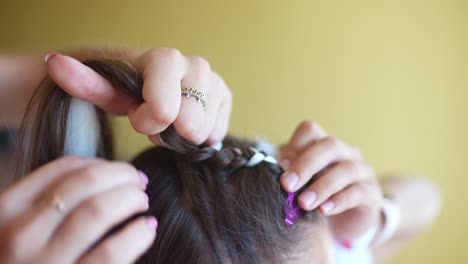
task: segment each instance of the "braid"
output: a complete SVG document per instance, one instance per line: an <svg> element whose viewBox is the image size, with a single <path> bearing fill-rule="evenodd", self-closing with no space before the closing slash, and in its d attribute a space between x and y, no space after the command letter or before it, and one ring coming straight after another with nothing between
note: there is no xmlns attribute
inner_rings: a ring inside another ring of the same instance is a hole
<svg viewBox="0 0 468 264"><path fill-rule="evenodd" d="M262 263L283 263L296 249L290 246L301 239L300 229L297 225L289 229L284 223L285 209L287 194L280 188L279 181L282 171L268 150L262 153L254 142L228 136L223 141L224 148L219 150L213 147L196 145L178 135L175 129L172 125L158 135L163 147L153 147L139 154L132 162L134 166L148 175L149 181L146 191L150 200L148 214L157 216L160 227L156 241L137 263L204 263L208 264L227 263L257 264ZM70 96L47 78L38 89L30 103L23 125L27 125L27 131L22 134L21 147L27 147L18 163L18 168L28 172L64 154L68 109L72 107ZM142 91L143 83L141 75L127 63L117 60L101 59L83 62L89 67L109 81L114 87L137 102L143 103ZM105 122L105 114L97 108L100 132L97 156L111 159L112 147L108 128ZM309 215L313 220L314 213L300 212Z"/></svg>

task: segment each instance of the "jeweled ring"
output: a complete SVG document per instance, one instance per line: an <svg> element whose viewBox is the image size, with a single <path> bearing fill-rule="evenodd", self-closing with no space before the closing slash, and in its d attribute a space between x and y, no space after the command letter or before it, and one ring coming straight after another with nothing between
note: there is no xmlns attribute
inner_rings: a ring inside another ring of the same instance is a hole
<svg viewBox="0 0 468 264"><path fill-rule="evenodd" d="M201 102L204 110L208 109L207 108L207 99L205 93L194 88L187 88L185 87L181 89L181 91L182 95L186 95L187 99L188 98L192 96L196 98L197 100L197 102Z"/></svg>
<svg viewBox="0 0 468 264"><path fill-rule="evenodd" d="M59 212L62 213L66 212L65 211L65 205L63 201L58 195L54 195L51 202L51 206Z"/></svg>

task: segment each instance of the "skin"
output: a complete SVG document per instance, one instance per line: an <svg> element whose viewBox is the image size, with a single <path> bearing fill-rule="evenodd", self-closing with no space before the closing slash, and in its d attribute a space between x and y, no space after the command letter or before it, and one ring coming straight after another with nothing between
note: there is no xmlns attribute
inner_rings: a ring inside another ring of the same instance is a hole
<svg viewBox="0 0 468 264"><path fill-rule="evenodd" d="M113 263L117 260L133 261L147 249L155 237L155 219L136 219L122 230L98 244L93 250L87 251L109 228L136 213L146 211L147 201L143 193L144 177L128 164L72 157L66 157L43 166L0 194L0 262L28 263L87 262ZM135 130L147 136L157 144L157 134L173 123L180 135L196 143L213 143L222 139L226 133L232 101L232 97L224 82L209 66L206 61L198 57L186 57L174 49L152 49L147 51L107 52L89 50L77 52L72 56L53 54L46 57L46 65L35 57L0 57L0 77L2 98L16 98L20 95L27 98L42 77L46 73L66 91L74 96L94 103L105 110L115 114L127 114ZM319 231L324 240L330 241L330 237L352 240L360 236L372 227L381 227L385 221L379 211L383 188L393 196L402 213L400 228L388 242L372 250L378 260L384 260L399 250L410 239L427 227L437 215L440 201L437 189L423 180L411 180L398 178L379 184L371 167L364 162L358 149L330 136L314 122L302 122L288 143L281 148L280 161L286 171L281 180L282 186L286 191L297 191L314 177L318 179L298 198L299 204L304 210L319 210L328 220L329 226ZM73 57L81 59L92 58L98 54L113 58L126 59L142 72L145 81L144 92L145 104L138 105L119 93L105 80ZM196 100L180 97L181 86L196 87L208 95L208 111L204 112ZM13 103L2 100L0 112L9 118L4 122L16 123L27 99ZM61 213L51 207L52 194L63 194L65 212ZM331 259L330 246L327 250L315 250L313 256L327 261ZM416 203L422 196L426 202L424 207ZM109 207L108 204L124 204L121 208ZM105 178L111 176L118 179L109 183ZM310 260L312 255L303 259Z"/></svg>
<svg viewBox="0 0 468 264"><path fill-rule="evenodd" d="M0 56L0 94L2 94L0 107L1 119L5 125L10 126L18 125L26 105L36 86L46 74L69 94L73 96L93 103L109 113L120 115L128 115L130 122L136 131L148 136L154 143L158 143L157 134L173 124L180 135L197 144L205 143L213 144L223 139L227 132L232 104L232 94L223 79L214 71L206 60L198 56L184 56L179 50L168 48L156 48L143 51L137 50L124 51L120 50L87 49L68 52L70 56L57 53L48 53L44 59L37 56ZM117 91L109 82L88 67L82 64L79 60L91 59L101 57L126 60L141 72L144 81L143 96L145 103L140 105ZM180 91L182 87L192 87L205 93L207 97L207 110L204 112L202 105L193 98L182 97Z"/></svg>
<svg viewBox="0 0 468 264"><path fill-rule="evenodd" d="M290 257L293 259L285 264L330 264L335 263L333 251L333 239L325 221L325 217L320 217L315 223L302 223L301 229L303 230L303 236L305 239L298 244L300 245L294 245L294 256Z"/></svg>
<svg viewBox="0 0 468 264"><path fill-rule="evenodd" d="M34 90L46 74L69 94L95 104L107 112L118 115L127 115L135 130L149 137L154 143L158 143L158 134L172 124L180 135L195 143L213 144L223 139L227 132L232 102L232 95L222 78L213 70L205 59L195 56L184 56L177 49L159 48L144 51L132 50L88 49L76 50L65 55L57 53L47 54L44 59L37 56L18 55L0 56L0 109L2 125L13 128L19 124L26 105ZM0 193L0 263L132 263L147 249L155 239L156 219L139 217L120 231L103 241L99 241L105 232L129 217L148 208L148 202L142 183L148 181L129 164L92 159L83 159L75 157L67 157L45 165ZM98 57L126 60L141 72L144 81L143 94L145 103L139 104L120 93L105 79L79 61ZM182 97L180 91L182 87L193 87L205 93L208 101L207 111L193 98ZM54 209L52 195L58 195L63 202L65 209L63 213ZM91 251L87 249L99 242ZM114 181L107 181L111 176Z"/></svg>
<svg viewBox="0 0 468 264"><path fill-rule="evenodd" d="M385 224L385 220L380 208L383 191L391 196L401 215L399 226L394 235L384 243L379 246L371 244L371 252L378 263L382 263L400 250L412 239L431 225L436 218L441 206L441 200L439 191L433 184L424 179L409 176L395 175L390 175L379 182L373 170L363 159L359 150L335 138L329 136L317 123L310 121L303 121L297 128L289 142L281 147L279 155L280 163L286 170L281 179L282 186L286 191L295 192L306 184L313 178L318 178L298 198L299 206L305 210L319 210L324 217L328 218L329 227L324 229L320 232L330 232L331 237L348 241L352 241L360 237L371 228L377 228L377 237ZM320 252L313 252L317 256L322 256Z"/></svg>
<svg viewBox="0 0 468 264"><path fill-rule="evenodd" d="M120 231L108 237L92 248L89 248L102 238L109 228L135 214L146 211L148 207L148 198L144 192L148 179L132 166L126 163L74 157L65 157L45 165L33 172L26 178L10 187L0 194L0 263L113 263L117 261L132 262L148 248L155 238L157 223L154 217L139 217L128 224ZM63 211L54 208L53 203L55 195L59 196L63 205ZM118 204L121 206L108 206L113 204ZM109 176L114 181L108 181Z"/></svg>

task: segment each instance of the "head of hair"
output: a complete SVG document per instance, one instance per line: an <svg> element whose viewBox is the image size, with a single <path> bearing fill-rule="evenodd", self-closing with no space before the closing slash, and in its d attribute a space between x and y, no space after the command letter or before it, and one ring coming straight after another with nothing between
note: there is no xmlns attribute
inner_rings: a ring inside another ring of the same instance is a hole
<svg viewBox="0 0 468 264"><path fill-rule="evenodd" d="M226 137L223 142L224 147L219 151L207 146L196 146L178 135L173 127L171 126L159 135L163 146L153 147L139 154L132 162L134 166L148 175L149 179L147 190L150 200L150 207L147 214L156 216L159 224L156 240L151 247L140 259L141 263L273 263L283 263L292 258L302 231L301 223L314 221L317 217L314 212L301 212L299 222L290 228L284 224L285 215L283 210L286 205L287 194L281 190L279 182L282 170L277 164L262 162L253 168L244 166L255 153L251 148L255 146L255 142L230 136ZM64 155L64 151L67 131L67 117L70 106L71 97L47 77L39 86L29 104L20 131L18 163L16 173L17 177L21 177L42 165ZM143 102L142 92L143 82L140 74L128 64L118 60L100 59L83 62L89 67L107 79L116 89L139 102ZM112 135L105 115L100 109L95 108L98 119L99 131L96 156L112 160Z"/></svg>

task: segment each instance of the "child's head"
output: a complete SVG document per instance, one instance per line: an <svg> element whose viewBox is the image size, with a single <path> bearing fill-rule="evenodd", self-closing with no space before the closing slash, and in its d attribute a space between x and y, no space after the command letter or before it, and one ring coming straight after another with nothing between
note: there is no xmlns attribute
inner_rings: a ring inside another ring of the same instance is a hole
<svg viewBox="0 0 468 264"><path fill-rule="evenodd" d="M165 147L154 147L138 155L132 162L136 168L147 174L150 181L146 189L150 199L150 208L148 213L157 217L159 224L156 241L140 260L144 263L310 263L326 263L330 255L329 239L323 222L315 212L301 212L299 220L292 226L286 226L284 209L287 205L287 194L281 190L279 179L283 171L276 163L262 162L252 167L244 166L254 154L255 143L233 137L226 138L223 143L224 147L219 151L210 147L197 147L176 134L172 126L160 135ZM70 97L52 82L43 82L31 102L23 125L20 142L21 154L17 173L22 174L64 154L67 144L67 120L70 121ZM141 93L142 81L138 73L125 63L113 60L88 61L86 64L105 77L119 89L139 102L143 101ZM112 146L102 112L96 109L98 129L95 155L110 159Z"/></svg>
<svg viewBox="0 0 468 264"><path fill-rule="evenodd" d="M150 198L150 213L158 218L159 226L156 242L143 258L144 262L165 263L285 263L286 258L295 254L305 237L301 235L306 222L311 223L317 221L314 213L304 214L302 222L288 228L285 223L286 194L281 189L278 181L282 171L277 164L262 162L252 168L244 166L255 153L252 149L253 143L231 137L224 141L224 148L218 151L212 148L195 149L188 154L176 152L168 148L158 147L147 150L138 156L133 162L136 167L146 173L150 180L147 190Z"/></svg>

